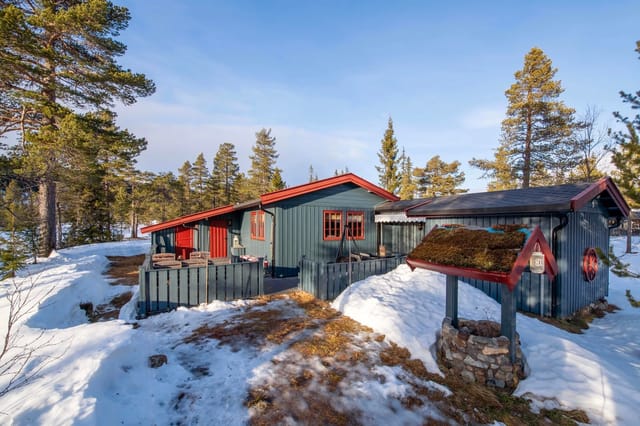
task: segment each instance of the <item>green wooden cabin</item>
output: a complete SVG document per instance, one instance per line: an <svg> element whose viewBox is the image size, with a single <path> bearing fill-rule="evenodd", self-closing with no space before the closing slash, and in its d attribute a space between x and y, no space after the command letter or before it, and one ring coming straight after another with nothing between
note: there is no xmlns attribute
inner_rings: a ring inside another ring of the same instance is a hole
<svg viewBox="0 0 640 426"><path fill-rule="evenodd" d="M427 199L383 203L376 208L376 222L380 230L380 242L393 252L405 254L411 251L435 225L459 224L483 227L499 224L524 224L530 226L538 225L551 246L560 271L553 283L544 275L524 272L515 290L518 309L545 316L566 317L586 306L608 296L609 274L607 265L593 257L594 252L608 253L610 230L620 224L621 220L629 214L629 207L611 178L607 177L593 183L582 183L482 193L465 194ZM500 300L500 288L498 284L475 280L466 280L495 299Z"/></svg>
<svg viewBox="0 0 640 426"><path fill-rule="evenodd" d="M244 257L264 259L268 264L268 269L275 277L296 276L301 256L318 261L326 262L335 261L341 246L345 253L350 249L355 252L377 253L378 245L374 214L374 207L382 202L399 200L396 196L377 186L353 174L349 173L262 195L259 199L245 203L221 207L185 216L143 228L142 233L151 233L152 253L169 252L186 259L191 251L209 251L211 258L236 260ZM349 232L350 238L343 238L344 232Z"/></svg>

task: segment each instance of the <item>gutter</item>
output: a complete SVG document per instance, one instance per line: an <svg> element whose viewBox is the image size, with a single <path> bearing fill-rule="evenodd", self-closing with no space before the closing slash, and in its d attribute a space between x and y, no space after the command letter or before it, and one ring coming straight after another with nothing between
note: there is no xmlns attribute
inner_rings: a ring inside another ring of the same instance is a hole
<svg viewBox="0 0 640 426"><path fill-rule="evenodd" d="M258 203L258 209L268 214L272 217L271 232L271 260L270 258L271 266L271 278L275 277L275 257L276 249L275 244L276 218L274 213L269 211L264 208L262 203Z"/></svg>

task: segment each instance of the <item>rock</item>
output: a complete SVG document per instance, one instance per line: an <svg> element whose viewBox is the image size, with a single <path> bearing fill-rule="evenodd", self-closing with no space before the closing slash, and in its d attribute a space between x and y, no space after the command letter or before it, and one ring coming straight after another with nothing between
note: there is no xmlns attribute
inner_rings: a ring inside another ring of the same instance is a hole
<svg viewBox="0 0 640 426"><path fill-rule="evenodd" d="M482 354L485 355L501 355L508 354L510 350L506 347L497 347L485 346L482 350Z"/></svg>
<svg viewBox="0 0 640 426"><path fill-rule="evenodd" d="M158 368L165 364L169 363L168 362L167 356L163 354L157 354L155 355L151 355L149 358L149 367L152 368Z"/></svg>

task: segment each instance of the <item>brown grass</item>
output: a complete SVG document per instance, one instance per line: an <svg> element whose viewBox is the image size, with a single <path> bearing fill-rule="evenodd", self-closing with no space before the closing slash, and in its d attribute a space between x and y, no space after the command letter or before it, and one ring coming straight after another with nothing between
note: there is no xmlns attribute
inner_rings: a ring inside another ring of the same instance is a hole
<svg viewBox="0 0 640 426"><path fill-rule="evenodd" d="M126 256L106 256L110 261L110 265L106 272L107 276L115 280L111 283L114 285L138 285L138 270L144 261L145 255L141 254L142 255Z"/></svg>
<svg viewBox="0 0 640 426"><path fill-rule="evenodd" d="M588 329L590 324L594 319L603 317L607 314L621 309L614 304L606 304L606 310L599 307L587 307L566 318L561 318L541 317L530 313L522 312L523 314L566 331L575 334L582 334L584 330Z"/></svg>
<svg viewBox="0 0 640 426"><path fill-rule="evenodd" d="M363 414L343 406L343 391L356 383L369 380L385 381L385 376L376 376L372 371L376 365L399 366L403 373L397 377L409 384L412 391L398 400L405 408L415 410L428 404L434 405L448 419L459 424L488 424L497 420L508 425L576 424L588 422L588 418L582 411L568 412L558 410L542 411L538 414L532 413L527 400L475 384L469 384L456 377L445 377L429 372L421 361L413 358L408 350L386 340L385 337L332 309L328 303L317 300L307 293L295 292L289 294L266 297L221 324L200 326L184 339L184 343L197 344L208 339L216 339L222 345L246 349L248 344L257 350L267 344L285 345L277 358L273 359L271 368L277 381L254 385L249 391L244 405L250 410L250 425L265 425L295 423L310 425L358 425ZM436 386L429 386L430 381L445 386L453 393L448 396ZM424 424L450 424L436 419L424 418Z"/></svg>

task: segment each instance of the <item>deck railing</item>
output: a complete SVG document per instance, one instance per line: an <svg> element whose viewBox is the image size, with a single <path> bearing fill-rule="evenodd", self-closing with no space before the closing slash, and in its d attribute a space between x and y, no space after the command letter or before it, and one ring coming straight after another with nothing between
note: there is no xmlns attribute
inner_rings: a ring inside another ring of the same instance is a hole
<svg viewBox="0 0 640 426"><path fill-rule="evenodd" d="M174 309L180 306L196 306L202 303L209 303L215 300L226 301L254 297L264 294L264 271L262 262L247 262L202 266L185 266L176 269L170 268L153 268L148 255L139 270L140 294L138 304L138 316L144 316Z"/></svg>
<svg viewBox="0 0 640 426"><path fill-rule="evenodd" d="M312 294L317 298L324 300L333 300L352 283L366 278L373 275L379 275L384 274L394 269L405 261L406 256L394 256L354 262L338 263L331 263L317 262L303 257L300 263L300 279L299 288L302 290Z"/></svg>

